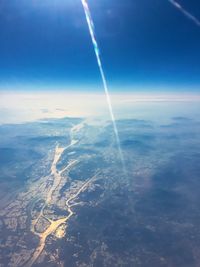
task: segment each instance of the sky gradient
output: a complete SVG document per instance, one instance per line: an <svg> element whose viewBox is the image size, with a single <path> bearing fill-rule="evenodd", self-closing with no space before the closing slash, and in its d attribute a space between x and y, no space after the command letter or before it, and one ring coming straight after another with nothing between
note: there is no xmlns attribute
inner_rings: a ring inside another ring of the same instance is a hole
<svg viewBox="0 0 200 267"><path fill-rule="evenodd" d="M111 90L135 90L144 88L161 90L194 91L200 92L200 28L185 17L166 0L114 0L88 0L94 21L103 64L108 82ZM0 0L0 90L48 89L67 88L82 90L101 90L101 81L81 2L77 0L61 0L53 1L45 0L41 1L37 0ZM178 2L200 19L200 2L182 0Z"/></svg>

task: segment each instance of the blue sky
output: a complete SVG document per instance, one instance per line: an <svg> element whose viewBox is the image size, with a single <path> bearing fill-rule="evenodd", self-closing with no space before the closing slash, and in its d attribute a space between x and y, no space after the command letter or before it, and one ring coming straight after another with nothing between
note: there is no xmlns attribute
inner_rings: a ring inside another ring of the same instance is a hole
<svg viewBox="0 0 200 267"><path fill-rule="evenodd" d="M200 90L200 69L199 65L200 59L200 27L198 27L185 17L166 0L88 0L96 28L96 33L100 48L106 76L111 89L120 91L146 88L150 89L154 88L167 90L176 89L180 91ZM64 88L72 88L79 90L100 90L101 82L84 14L80 0L28 0L0 0L0 89L27 90ZM178 0L183 6L200 19L200 3L196 0L187 1Z"/></svg>

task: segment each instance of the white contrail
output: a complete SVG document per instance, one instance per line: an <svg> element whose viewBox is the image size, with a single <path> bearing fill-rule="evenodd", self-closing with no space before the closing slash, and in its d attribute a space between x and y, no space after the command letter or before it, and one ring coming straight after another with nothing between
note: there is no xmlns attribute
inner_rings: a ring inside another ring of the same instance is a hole
<svg viewBox="0 0 200 267"><path fill-rule="evenodd" d="M107 83L102 65L101 59L100 56L100 52L97 41L95 35L95 30L94 25L89 8L87 1L88 0L81 0L84 10L90 34L94 48L95 53L99 69L103 84L107 102L111 118L113 124L114 132L115 134L120 156L124 170L125 170L124 160L120 144L119 136L114 115L110 97L108 89Z"/></svg>
<svg viewBox="0 0 200 267"><path fill-rule="evenodd" d="M185 9L177 2L173 0L168 0L171 4L181 12L189 19L195 23L199 28L200 26L200 20L198 19L192 14Z"/></svg>

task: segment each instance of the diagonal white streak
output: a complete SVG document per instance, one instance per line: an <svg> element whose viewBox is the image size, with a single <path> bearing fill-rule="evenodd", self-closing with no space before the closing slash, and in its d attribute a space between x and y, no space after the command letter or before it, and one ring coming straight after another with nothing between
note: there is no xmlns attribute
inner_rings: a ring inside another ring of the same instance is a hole
<svg viewBox="0 0 200 267"><path fill-rule="evenodd" d="M95 30L93 22L87 1L88 0L81 0L84 10L90 34L94 48L95 53L100 73L102 80L105 93L108 106L113 126L116 139L118 147L119 153L123 165L124 171L125 169L124 161L123 157L122 150L121 151L119 136L113 111L111 100L108 88L107 83L102 65L99 48L98 45L95 35Z"/></svg>
<svg viewBox="0 0 200 267"><path fill-rule="evenodd" d="M192 14L185 9L177 2L173 0L168 0L171 4L181 12L189 19L195 23L199 28L200 26L200 20L199 20Z"/></svg>

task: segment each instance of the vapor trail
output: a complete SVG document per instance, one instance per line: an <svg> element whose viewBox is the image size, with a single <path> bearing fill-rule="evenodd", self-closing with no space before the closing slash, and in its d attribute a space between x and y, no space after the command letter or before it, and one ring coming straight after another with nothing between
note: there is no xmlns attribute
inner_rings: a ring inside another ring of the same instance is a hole
<svg viewBox="0 0 200 267"><path fill-rule="evenodd" d="M195 23L199 28L200 26L200 20L196 18L196 17L181 6L180 4L173 0L168 0L171 4L181 12L189 19Z"/></svg>
<svg viewBox="0 0 200 267"><path fill-rule="evenodd" d="M100 55L100 51L98 45L95 34L95 30L94 25L89 7L87 1L88 0L81 0L84 10L90 34L94 48L95 53L100 73L102 80L105 93L108 106L112 122L116 139L120 157L125 172L124 157L123 159L122 149L121 151L119 136L114 115L108 88L107 83L104 72L102 64Z"/></svg>

